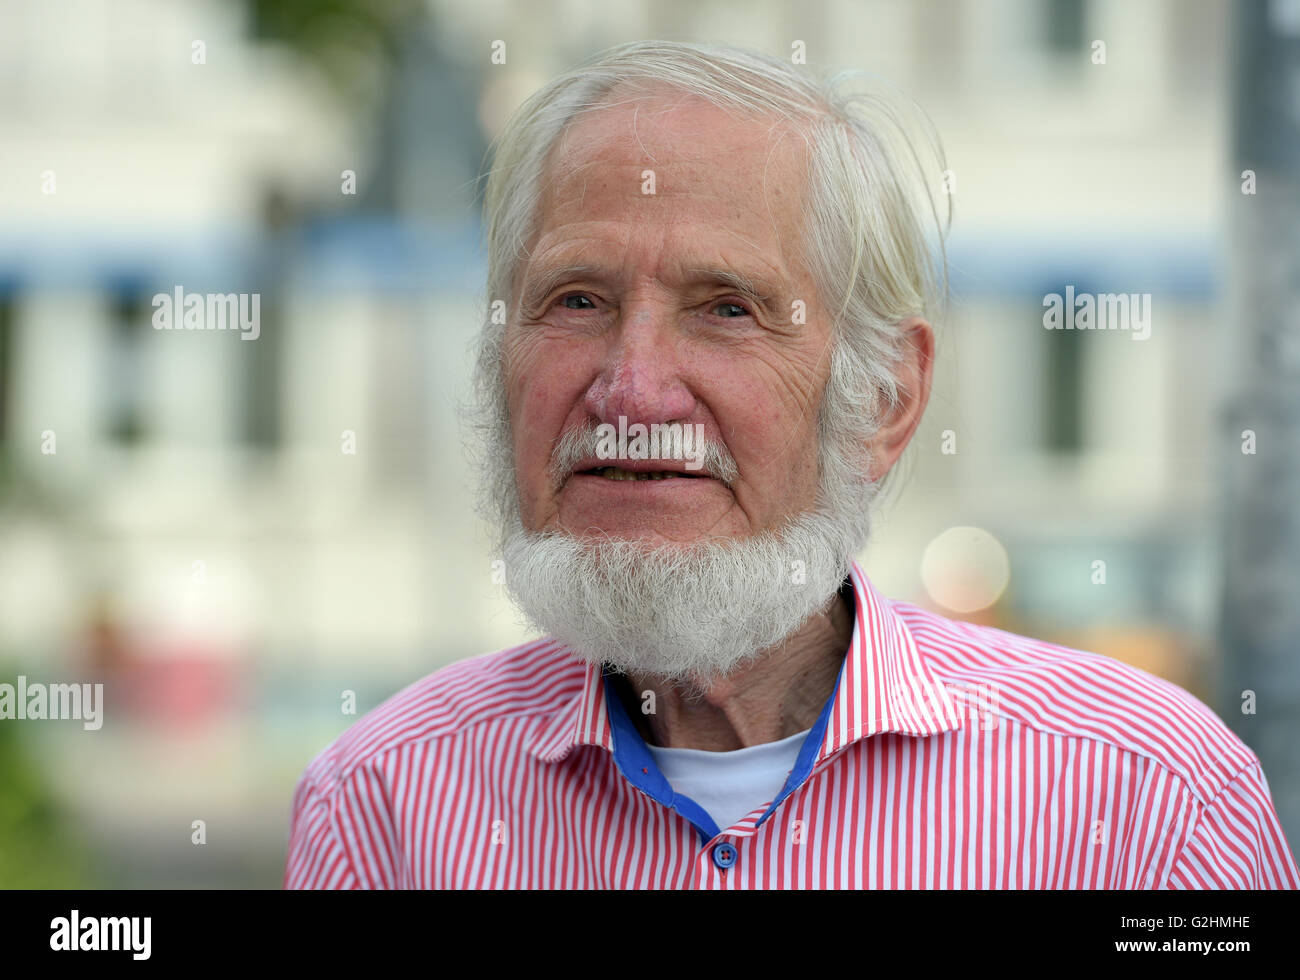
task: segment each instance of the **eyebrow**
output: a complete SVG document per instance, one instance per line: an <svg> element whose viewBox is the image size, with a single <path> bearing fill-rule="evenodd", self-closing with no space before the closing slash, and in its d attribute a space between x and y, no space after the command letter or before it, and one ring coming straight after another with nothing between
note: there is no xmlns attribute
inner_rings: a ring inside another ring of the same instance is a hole
<svg viewBox="0 0 1300 980"><path fill-rule="evenodd" d="M736 292L764 306L771 308L774 301L774 296L780 292L774 285L759 277L751 276L733 269L717 268L694 268L686 271L696 281L707 281L724 285Z"/></svg>
<svg viewBox="0 0 1300 980"><path fill-rule="evenodd" d="M685 270L690 282L710 282L725 286L759 304L773 309L775 297L781 295L781 289L759 276L748 274L734 269L715 267L697 267ZM538 304L559 285L567 280L583 278L608 279L608 275L602 268L586 263L578 263L546 268L527 276L521 299L522 308L530 310Z"/></svg>
<svg viewBox="0 0 1300 980"><path fill-rule="evenodd" d="M599 275L599 270L587 264L571 264L544 269L531 275L526 274L521 299L521 307L525 310L531 310L556 288L561 283L571 279L586 278Z"/></svg>

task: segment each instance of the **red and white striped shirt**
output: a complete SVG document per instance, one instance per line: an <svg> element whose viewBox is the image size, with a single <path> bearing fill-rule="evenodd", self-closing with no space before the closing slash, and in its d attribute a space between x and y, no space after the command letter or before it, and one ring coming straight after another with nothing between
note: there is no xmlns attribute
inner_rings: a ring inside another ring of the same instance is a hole
<svg viewBox="0 0 1300 980"><path fill-rule="evenodd" d="M781 794L724 829L692 800L673 793L601 670L579 661L560 643L545 639L453 664L415 683L357 721L308 765L294 795L286 888L1297 888L1300 881L1256 755L1204 704L1175 685L1109 658L945 618L913 605L882 598L854 564L851 577L856 626L839 678Z"/></svg>

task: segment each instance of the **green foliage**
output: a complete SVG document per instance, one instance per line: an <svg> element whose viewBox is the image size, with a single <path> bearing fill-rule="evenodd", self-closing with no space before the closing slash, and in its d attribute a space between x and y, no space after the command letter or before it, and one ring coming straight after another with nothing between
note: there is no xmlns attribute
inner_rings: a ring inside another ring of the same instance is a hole
<svg viewBox="0 0 1300 980"><path fill-rule="evenodd" d="M249 0L253 33L259 38L281 42L298 51L319 67L347 100L364 99L373 73L387 68L396 60L398 46L405 33L424 21L425 9L420 0Z"/></svg>
<svg viewBox="0 0 1300 980"><path fill-rule="evenodd" d="M84 848L70 832L49 784L21 741L16 720L0 720L0 889L49 889L94 887L86 870L88 856Z"/></svg>

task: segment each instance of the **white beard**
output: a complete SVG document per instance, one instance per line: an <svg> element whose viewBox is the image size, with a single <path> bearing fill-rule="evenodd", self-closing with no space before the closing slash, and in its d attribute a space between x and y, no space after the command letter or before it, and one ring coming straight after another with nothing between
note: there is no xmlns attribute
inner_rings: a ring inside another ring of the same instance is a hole
<svg viewBox="0 0 1300 980"><path fill-rule="evenodd" d="M824 510L800 514L781 529L737 539L654 546L630 540L580 539L563 532L527 533L515 514L504 537L506 589L533 627L567 644L582 660L648 675L698 690L786 640L812 616L828 607L848 573L849 563L868 533L870 485L862 485L862 498L837 516Z"/></svg>

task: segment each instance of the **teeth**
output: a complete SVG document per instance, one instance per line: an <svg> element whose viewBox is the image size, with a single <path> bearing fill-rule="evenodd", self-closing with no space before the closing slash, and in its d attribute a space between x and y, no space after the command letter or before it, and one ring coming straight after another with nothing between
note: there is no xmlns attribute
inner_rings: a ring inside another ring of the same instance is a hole
<svg viewBox="0 0 1300 980"><path fill-rule="evenodd" d="M636 472L624 470L614 467L606 467L595 471L595 473L608 479L636 481L641 480L658 480L675 478L679 475L670 471L642 472Z"/></svg>

